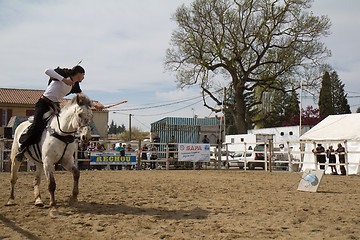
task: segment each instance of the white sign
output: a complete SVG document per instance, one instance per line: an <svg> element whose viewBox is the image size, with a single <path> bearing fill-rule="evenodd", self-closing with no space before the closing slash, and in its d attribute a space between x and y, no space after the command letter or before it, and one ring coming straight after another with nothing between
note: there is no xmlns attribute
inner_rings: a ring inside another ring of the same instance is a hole
<svg viewBox="0 0 360 240"><path fill-rule="evenodd" d="M178 160L181 161L202 162L209 162L210 160L210 144L179 144L178 147Z"/></svg>
<svg viewBox="0 0 360 240"><path fill-rule="evenodd" d="M324 170L318 170L306 169L304 172L302 177L299 183L298 190L303 191L316 192L320 184L322 177L324 174Z"/></svg>

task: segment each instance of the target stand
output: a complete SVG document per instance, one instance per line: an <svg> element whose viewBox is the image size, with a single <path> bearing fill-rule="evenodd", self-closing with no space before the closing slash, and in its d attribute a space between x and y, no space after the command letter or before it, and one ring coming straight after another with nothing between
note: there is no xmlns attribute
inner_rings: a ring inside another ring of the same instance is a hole
<svg viewBox="0 0 360 240"><path fill-rule="evenodd" d="M306 169L303 174L301 179L297 190L302 191L316 192L320 184L322 178L324 174L324 170L320 170Z"/></svg>

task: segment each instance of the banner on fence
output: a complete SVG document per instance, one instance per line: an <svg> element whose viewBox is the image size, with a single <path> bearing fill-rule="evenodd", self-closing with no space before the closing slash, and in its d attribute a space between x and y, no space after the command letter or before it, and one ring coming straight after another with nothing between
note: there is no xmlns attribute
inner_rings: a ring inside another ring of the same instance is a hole
<svg viewBox="0 0 360 240"><path fill-rule="evenodd" d="M202 162L209 162L210 160L210 144L179 144L178 149L178 160L181 161Z"/></svg>
<svg viewBox="0 0 360 240"><path fill-rule="evenodd" d="M97 152L91 152L90 155L90 165L135 165L136 163L136 154L135 152L131 153L125 153L125 156L120 156L120 152L101 152L103 153Z"/></svg>

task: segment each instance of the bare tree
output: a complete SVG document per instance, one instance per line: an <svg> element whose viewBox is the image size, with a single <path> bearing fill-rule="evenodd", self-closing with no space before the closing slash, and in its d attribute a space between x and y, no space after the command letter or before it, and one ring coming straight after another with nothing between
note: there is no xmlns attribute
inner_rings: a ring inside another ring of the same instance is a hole
<svg viewBox="0 0 360 240"><path fill-rule="evenodd" d="M311 7L311 0L195 0L188 8L184 5L179 7L173 17L179 26L173 32L170 42L171 46L167 51L165 65L169 71L176 71L178 86L200 85L204 96L208 94L216 103L221 104L222 100L218 94L213 94L222 86L227 86L227 93L232 93L231 100L224 103L226 110L232 114L238 133L246 133L249 120L248 113L255 105L260 104L264 92L270 89L277 89L283 91L298 89L302 77L304 85L310 86L315 84L314 79L305 76L325 58L331 53L319 39L329 34L330 22L326 16L315 16L307 10ZM216 112L221 109L209 105L204 97L204 105ZM250 94L256 93L256 100L248 101Z"/></svg>

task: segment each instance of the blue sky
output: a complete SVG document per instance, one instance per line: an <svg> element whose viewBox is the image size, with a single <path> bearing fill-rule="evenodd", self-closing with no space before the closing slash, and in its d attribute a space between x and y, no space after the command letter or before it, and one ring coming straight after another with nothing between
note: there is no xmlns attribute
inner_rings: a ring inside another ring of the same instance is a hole
<svg viewBox="0 0 360 240"><path fill-rule="evenodd" d="M119 110L150 106L149 104L159 104L181 102L166 107L146 109L139 111L133 110L110 112L109 118L119 124L128 125L129 113L134 115L132 125L149 131L150 123L167 116L178 116L191 117L195 114L200 117L215 116L208 109L204 108L200 98L182 102L182 100L201 96L198 88L188 88L180 91L176 86L174 73L164 72L163 62L172 32L177 25L169 18L182 3L189 4L192 0L138 0L134 1L116 0L0 0L0 79L1 87L14 88L45 89L48 79L44 72L45 68L72 67L84 58L82 65L87 71L82 87L83 91L92 98L107 106L125 100L129 102L109 110ZM315 14L328 15L332 22L331 35L323 40L331 50L333 55L328 61L338 73L345 86L346 91L352 96L360 96L360 86L358 82L360 74L360 51L358 45L360 41L360 19L357 15L360 8L360 1L348 0L315 0L312 10ZM359 105L359 98L349 98L353 112ZM309 104L317 105L309 100Z"/></svg>

